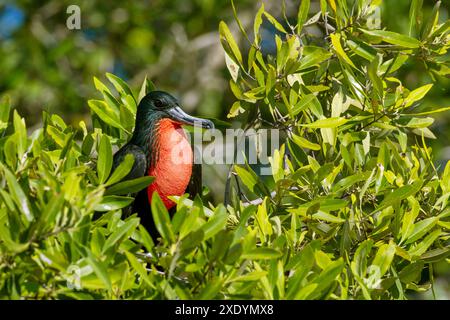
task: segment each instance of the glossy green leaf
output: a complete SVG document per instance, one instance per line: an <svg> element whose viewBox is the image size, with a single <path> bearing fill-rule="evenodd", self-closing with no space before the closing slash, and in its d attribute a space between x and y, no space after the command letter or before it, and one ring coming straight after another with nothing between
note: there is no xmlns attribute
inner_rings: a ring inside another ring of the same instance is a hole
<svg viewBox="0 0 450 320"><path fill-rule="evenodd" d="M250 251L243 254L242 258L251 260L270 259L275 259L279 258L282 254L282 253L274 249L261 247L261 248L254 249Z"/></svg>
<svg viewBox="0 0 450 320"><path fill-rule="evenodd" d="M320 47L310 46L305 46L303 49L303 55L300 59L300 65L298 69L298 71L300 71L309 68L313 66L316 66L330 58L333 55L330 52Z"/></svg>
<svg viewBox="0 0 450 320"><path fill-rule="evenodd" d="M264 15L275 28L279 31L284 33L288 33L287 32L283 26L269 13L266 11L263 12Z"/></svg>
<svg viewBox="0 0 450 320"><path fill-rule="evenodd" d="M100 141L98 152L97 170L98 174L99 182L104 183L108 177L110 173L112 166L113 160L111 143L107 135L102 135Z"/></svg>
<svg viewBox="0 0 450 320"><path fill-rule="evenodd" d="M225 42L229 47L230 48L230 52L232 55L231 57L236 60L237 63L242 66L243 65L242 56L238 46L231 33L227 25L224 21L221 21L219 25L219 32L223 46Z"/></svg>
<svg viewBox="0 0 450 320"><path fill-rule="evenodd" d="M378 268L380 277L384 275L389 269L394 258L395 254L395 245L392 243L388 244L382 244L379 248L372 262L372 265L376 266Z"/></svg>
<svg viewBox="0 0 450 320"><path fill-rule="evenodd" d="M122 95L128 95L133 96L133 94L131 90L125 81L115 75L110 73L106 73L106 76L108 79L113 85L118 92Z"/></svg>
<svg viewBox="0 0 450 320"><path fill-rule="evenodd" d="M88 103L89 106L94 113L98 115L101 120L110 125L113 127L118 128L124 131L126 131L126 130L121 124L118 118L118 117L112 110L108 110L105 103L101 101L93 100L89 100Z"/></svg>
<svg viewBox="0 0 450 320"><path fill-rule="evenodd" d="M332 118L324 118L308 124L302 124L301 126L312 128L335 128L340 126L343 125L349 121L345 118L339 117L336 117Z"/></svg>
<svg viewBox="0 0 450 320"><path fill-rule="evenodd" d="M122 161L119 164L114 170L108 179L105 184L107 186L112 185L120 181L127 176L127 175L131 170L133 166L135 160L133 155L131 154L126 154Z"/></svg>
<svg viewBox="0 0 450 320"><path fill-rule="evenodd" d="M209 219L202 227L202 229L204 232L204 239L208 239L212 237L220 231L225 228L228 215L227 216L226 210L224 206L219 206L215 211L213 215Z"/></svg>
<svg viewBox="0 0 450 320"><path fill-rule="evenodd" d="M368 30L360 29L362 32L368 35L381 38L384 41L391 44L401 46L407 48L416 48L420 47L421 43L420 41L414 38L401 34L390 31L378 30Z"/></svg>
<svg viewBox="0 0 450 320"><path fill-rule="evenodd" d="M95 210L98 211L108 211L121 209L126 207L131 204L134 200L134 198L127 197L121 196L120 196L111 195L103 197L103 198L101 202L95 206Z"/></svg>
<svg viewBox="0 0 450 320"><path fill-rule="evenodd" d="M151 199L151 211L155 225L162 238L171 243L175 242L175 237L172 228L168 211L167 210L157 192L154 192Z"/></svg>
<svg viewBox="0 0 450 320"><path fill-rule="evenodd" d="M410 106L415 102L421 100L428 92L428 91L432 88L433 84L428 84L411 91L407 97L405 99L403 103L404 107L406 108Z"/></svg>
<svg viewBox="0 0 450 320"><path fill-rule="evenodd" d="M143 177L142 177L117 183L117 184L112 185L111 187L106 190L105 195L119 195L130 194L138 192L149 186L153 181L154 177L149 176L145 176Z"/></svg>
<svg viewBox="0 0 450 320"><path fill-rule="evenodd" d="M412 243L420 239L430 230L435 226L439 218L435 217L431 217L422 220L414 224L413 230L405 243L406 244Z"/></svg>
<svg viewBox="0 0 450 320"><path fill-rule="evenodd" d="M318 144L311 142L304 138L294 134L292 134L292 140L299 146L303 148L314 150L319 150L322 148Z"/></svg>
<svg viewBox="0 0 450 320"><path fill-rule="evenodd" d="M24 191L18 182L17 179L7 168L3 167L4 175L6 179L9 191L12 197L20 212L25 215L26 220L30 222L34 220L34 215L31 208L29 201Z"/></svg>
<svg viewBox="0 0 450 320"><path fill-rule="evenodd" d="M115 245L128 235L128 236L136 229L139 224L139 219L137 218L132 218L127 221L110 235L106 240L104 245L102 249L102 253L104 253L110 248Z"/></svg>
<svg viewBox="0 0 450 320"><path fill-rule="evenodd" d="M376 209L380 210L389 206L410 196L414 195L421 190L423 182L419 180L409 185L406 185L395 190L387 195L381 203L379 207Z"/></svg>
<svg viewBox="0 0 450 320"><path fill-rule="evenodd" d="M297 18L297 34L300 34L303 28L303 26L307 19L310 7L310 0L302 0L299 7Z"/></svg>
<svg viewBox="0 0 450 320"><path fill-rule="evenodd" d="M331 42L339 58L343 60L343 61L351 66L356 69L356 67L352 61L348 56L344 50L341 44L341 35L337 33L338 34L331 34L330 36Z"/></svg>

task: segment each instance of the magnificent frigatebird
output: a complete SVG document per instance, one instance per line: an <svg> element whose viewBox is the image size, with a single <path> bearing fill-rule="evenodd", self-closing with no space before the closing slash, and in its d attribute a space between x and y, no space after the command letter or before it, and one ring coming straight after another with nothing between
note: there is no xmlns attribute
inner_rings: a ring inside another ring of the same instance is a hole
<svg viewBox="0 0 450 320"><path fill-rule="evenodd" d="M123 180L133 179L147 175L155 177L155 179L148 187L137 194L132 206L132 212L136 212L141 219L141 223L155 239L158 234L152 219L150 204L153 192L158 192L166 208L171 209L176 204L167 197L170 196L179 196L187 192L193 197L201 191L201 164L193 164L194 155L192 148L181 125L199 126L208 129L214 128L214 124L209 120L193 117L187 114L182 110L178 101L171 95L162 91L151 91L140 102L137 108L135 127L132 137L128 143L115 153L113 161L113 168L117 167L127 154L132 154L135 160L132 169Z"/></svg>

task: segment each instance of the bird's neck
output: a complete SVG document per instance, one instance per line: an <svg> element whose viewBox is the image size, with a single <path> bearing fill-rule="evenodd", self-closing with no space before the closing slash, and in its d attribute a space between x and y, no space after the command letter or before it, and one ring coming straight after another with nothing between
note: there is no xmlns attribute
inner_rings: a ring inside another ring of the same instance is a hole
<svg viewBox="0 0 450 320"><path fill-rule="evenodd" d="M149 166L153 164L156 160L158 148L158 143L160 136L160 123L162 120L158 119L154 119L146 117L136 117L136 123L134 133L129 143L134 144L142 148L147 158L147 162Z"/></svg>

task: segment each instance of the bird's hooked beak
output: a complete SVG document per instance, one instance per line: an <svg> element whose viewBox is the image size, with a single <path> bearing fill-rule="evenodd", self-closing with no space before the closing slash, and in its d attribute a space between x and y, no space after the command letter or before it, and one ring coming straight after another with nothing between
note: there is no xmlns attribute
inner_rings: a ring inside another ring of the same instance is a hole
<svg viewBox="0 0 450 320"><path fill-rule="evenodd" d="M178 106L173 107L166 111L169 116L172 120L181 124L188 125L205 128L206 129L214 129L214 125L212 121L191 116L186 113L177 105Z"/></svg>

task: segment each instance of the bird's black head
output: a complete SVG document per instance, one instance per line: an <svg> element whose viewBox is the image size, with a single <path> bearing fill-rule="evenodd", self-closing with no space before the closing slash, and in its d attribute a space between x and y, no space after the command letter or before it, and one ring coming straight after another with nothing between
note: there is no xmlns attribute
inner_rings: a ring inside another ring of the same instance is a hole
<svg viewBox="0 0 450 320"><path fill-rule="evenodd" d="M201 127L209 129L213 129L214 125L210 120L193 117L184 112L181 108L177 99L168 93L161 91L151 91L143 98L139 104L137 112L137 122L142 121L147 124L149 122L153 123L159 120L166 118L170 119L175 122L184 125L189 125Z"/></svg>

